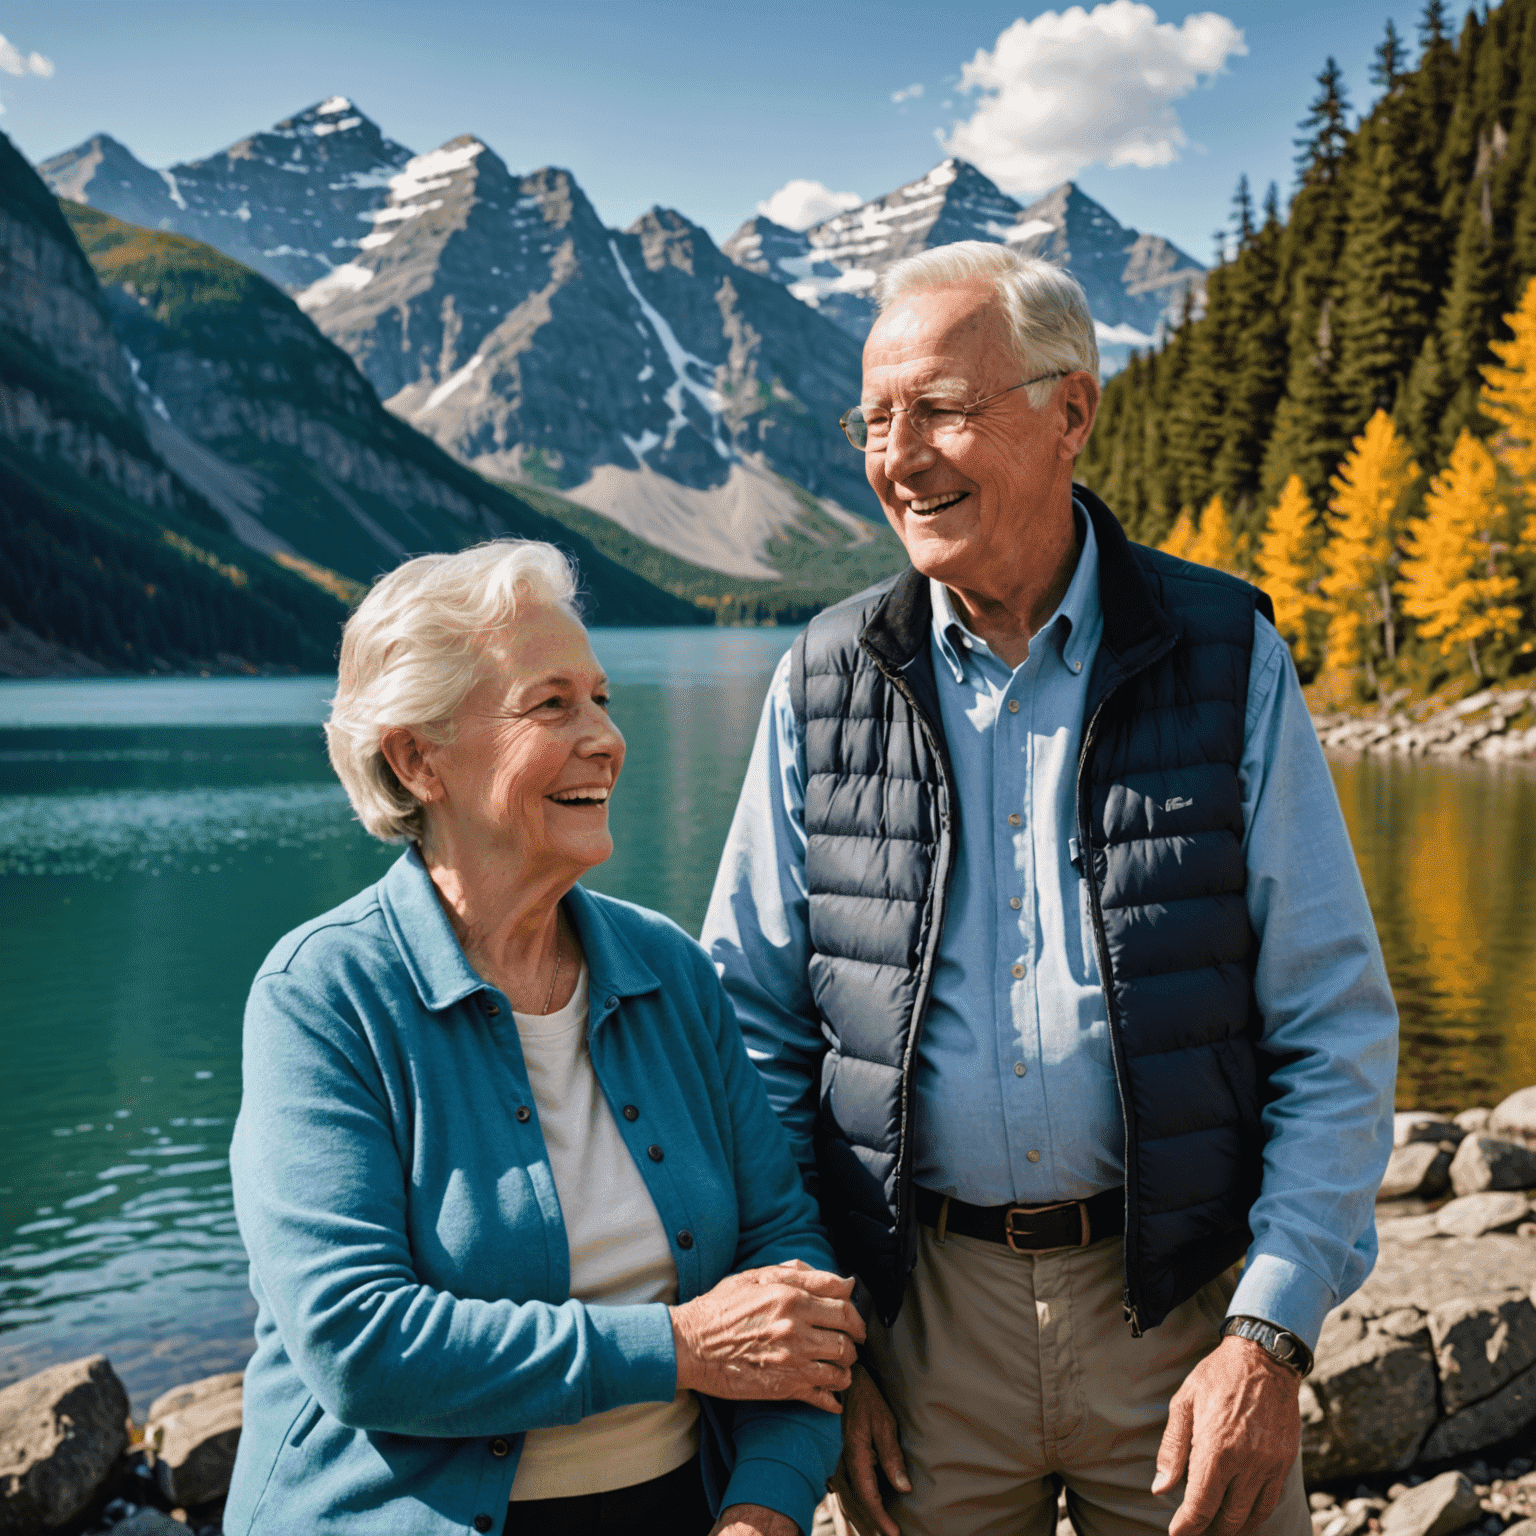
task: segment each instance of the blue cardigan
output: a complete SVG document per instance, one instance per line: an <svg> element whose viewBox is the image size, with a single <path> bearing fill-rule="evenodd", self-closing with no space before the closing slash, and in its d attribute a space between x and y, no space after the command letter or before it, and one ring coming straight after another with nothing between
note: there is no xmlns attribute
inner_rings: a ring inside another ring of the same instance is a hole
<svg viewBox="0 0 1536 1536"><path fill-rule="evenodd" d="M286 936L259 969L244 1020L244 1095L231 1150L235 1205L258 1306L255 1353L244 1378L244 1427L223 1525L229 1536L311 1531L443 1535L502 1530L525 1429L571 1423L620 1405L671 1400L677 1380L667 1307L590 1305L569 1298L569 1247L537 1114L508 1000L469 967L418 854L410 850L376 886ZM703 950L664 916L575 887L563 902L590 967L590 1058L672 1243L682 1301L701 1295L730 1272L796 1258L826 1270L835 1262L715 972ZM703 1472L714 1508L754 1502L787 1514L807 1532L841 1442L837 1417L798 1403L727 1403L703 1398Z"/></svg>

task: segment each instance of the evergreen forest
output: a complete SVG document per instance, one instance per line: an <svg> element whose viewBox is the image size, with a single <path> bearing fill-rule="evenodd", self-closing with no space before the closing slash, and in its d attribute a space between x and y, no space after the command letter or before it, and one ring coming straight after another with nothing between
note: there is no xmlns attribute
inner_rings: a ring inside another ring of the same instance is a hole
<svg viewBox="0 0 1536 1536"><path fill-rule="evenodd" d="M1285 209L1273 183L1257 209L1246 177L1239 182L1199 313L1188 308L1159 348L1138 356L1107 385L1095 431L1077 469L1143 543L1253 579L1268 591L1304 679L1326 674L1324 693L1337 702L1466 689L1536 667L1536 282L1536 0L1512 0L1468 12L1457 34L1444 0L1428 0L1412 46L1389 20L1372 68L1373 105L1357 117L1336 61L1326 61L1297 137L1296 180Z"/></svg>

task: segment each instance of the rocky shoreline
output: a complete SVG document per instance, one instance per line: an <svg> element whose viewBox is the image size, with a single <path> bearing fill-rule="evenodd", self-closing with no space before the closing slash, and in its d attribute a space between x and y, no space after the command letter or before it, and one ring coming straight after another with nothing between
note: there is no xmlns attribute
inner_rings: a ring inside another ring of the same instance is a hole
<svg viewBox="0 0 1536 1536"><path fill-rule="evenodd" d="M1318 1344L1316 1370L1302 1386L1303 1457L1315 1536L1536 1536L1536 1085L1499 1103L1448 1115L1412 1111L1395 1116L1393 1152L1378 1201L1379 1262L1360 1290L1328 1316ZM0 1536L186 1536L217 1536L240 1431L242 1373L218 1375L165 1393L151 1406L142 1429L128 1419L128 1395L104 1356L61 1364L0 1391Z"/></svg>
<svg viewBox="0 0 1536 1536"><path fill-rule="evenodd" d="M1473 758L1495 761L1536 758L1536 689L1487 689L1444 707L1433 699L1404 710L1400 696L1393 696L1380 712L1366 716L1341 712L1314 712L1312 719L1324 747L1330 750L1368 752L1374 755Z"/></svg>

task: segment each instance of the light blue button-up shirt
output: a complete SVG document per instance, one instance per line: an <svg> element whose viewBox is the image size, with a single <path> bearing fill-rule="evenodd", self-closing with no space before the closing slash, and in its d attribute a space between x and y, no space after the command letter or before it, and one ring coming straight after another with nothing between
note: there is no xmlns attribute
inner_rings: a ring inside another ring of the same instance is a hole
<svg viewBox="0 0 1536 1536"><path fill-rule="evenodd" d="M1107 1015L1076 847L1075 779L1088 685L1102 633L1098 551L1091 521L1079 512L1082 551L1066 596L1013 670L960 622L946 589L933 582L932 658L960 810L956 856L932 996L914 1063L914 1169L918 1184L981 1205L1081 1199L1124 1182L1124 1136ZM1262 1191L1249 1217L1254 1241L1230 1313L1263 1317L1315 1344L1325 1312L1360 1285L1375 1261L1374 1194L1390 1151L1397 1017L1372 918L1332 782L1285 645L1268 620L1256 616L1241 778L1250 918L1261 942L1254 984L1264 1023L1263 1048L1275 1058ZM790 703L788 655L774 676L702 935L732 997L752 1054L804 1168L811 1167L816 1067L824 1047L808 982L804 743Z"/></svg>

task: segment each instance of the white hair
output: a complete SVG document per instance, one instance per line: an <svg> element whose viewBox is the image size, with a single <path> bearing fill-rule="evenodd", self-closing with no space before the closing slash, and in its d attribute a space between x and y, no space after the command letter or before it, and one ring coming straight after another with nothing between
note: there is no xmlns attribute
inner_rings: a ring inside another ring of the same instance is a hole
<svg viewBox="0 0 1536 1536"><path fill-rule="evenodd" d="M503 538L451 554L434 554L411 559L377 580L345 625L340 653L338 687L325 728L330 760L363 827L373 836L390 842L419 841L425 830L425 807L401 784L380 748L385 733L403 726L442 744L452 740L454 715L479 678L487 638L516 620L520 601L557 609L580 622L575 575L564 553L549 543Z"/></svg>
<svg viewBox="0 0 1536 1536"><path fill-rule="evenodd" d="M1099 354L1094 324L1083 289L1071 275L1044 259L1022 255L1002 244L964 240L923 251L895 262L881 274L873 293L881 312L909 292L956 286L977 281L989 282L997 295L1019 363L1027 375L1084 371L1099 379ZM1060 379L1045 379L1026 390L1032 408L1041 409L1056 392Z"/></svg>

